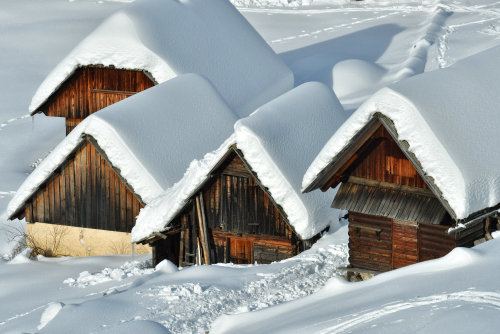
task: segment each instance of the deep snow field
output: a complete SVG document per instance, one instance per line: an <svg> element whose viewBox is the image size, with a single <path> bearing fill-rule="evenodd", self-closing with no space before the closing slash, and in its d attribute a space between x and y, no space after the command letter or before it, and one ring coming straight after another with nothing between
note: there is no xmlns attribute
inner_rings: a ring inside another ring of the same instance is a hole
<svg viewBox="0 0 500 334"><path fill-rule="evenodd" d="M8 242L4 229L23 222L6 222L5 208L24 179L64 136L64 121L39 115L32 118L28 115L28 106L37 87L57 63L107 16L124 6L129 1L39 0L2 0L0 9L0 229L0 333L131 333L141 330L145 333L291 333L460 333L470 332L497 333L500 326L500 256L500 240L493 240L470 249L456 249L444 258L415 265L383 274L362 283L347 283L340 278L342 272L339 268L347 264L347 229L344 225L326 235L311 249L294 258L269 265L215 265L178 269L166 263L150 269L149 256L117 256L78 258L45 258L29 259L22 253L11 259L13 244ZM446 67L465 57L500 44L500 0L364 0L231 0L294 72L296 85L309 81L320 81L333 88L347 110L354 110L373 93L388 84L423 72Z"/></svg>

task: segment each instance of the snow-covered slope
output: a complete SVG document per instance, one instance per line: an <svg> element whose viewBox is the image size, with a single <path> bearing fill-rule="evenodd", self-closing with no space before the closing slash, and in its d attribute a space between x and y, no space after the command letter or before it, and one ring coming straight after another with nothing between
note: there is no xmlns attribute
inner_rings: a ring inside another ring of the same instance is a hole
<svg viewBox="0 0 500 334"><path fill-rule="evenodd" d="M500 123L500 115L497 110L500 103L499 85L500 69L497 62L500 57L500 46L466 59L448 68L425 73L403 81L381 90L361 106L335 134L325 146L304 175L303 188L308 187L316 177L349 143L355 134L371 120L375 113L380 113L390 119L394 124L400 141L406 141L409 145L408 150L415 155L426 175L431 178L453 210L452 214L458 219L463 219L476 212L500 203L500 171L497 167L500 161L496 152L500 144L496 125Z"/></svg>
<svg viewBox="0 0 500 334"><path fill-rule="evenodd" d="M36 112L39 107L73 72L78 66L93 65L113 66L117 68L143 70L149 72L156 82L161 83L183 73L197 73L210 80L233 110L242 118L259 106L293 87L293 77L292 73L252 27L232 5L229 1L181 0L144 0L135 2L106 19L98 28L76 46L67 57L62 60L46 78L33 97L30 107L30 112Z"/></svg>
<svg viewBox="0 0 500 334"><path fill-rule="evenodd" d="M303 194L299 191L303 174L314 157L328 139L346 118L344 110L331 90L319 83L306 83L290 91L261 107L250 116L237 122L234 127L234 133L223 145L213 152L207 154L203 160L192 162L183 179L143 209L132 232L132 241L138 241L148 237L154 232L159 232L169 229L167 225L181 209L227 151L231 145L236 145L256 174L260 181L268 190L274 199L283 209L291 226L304 239L309 239L332 223L336 224L339 219L339 211L328 208L335 192Z"/></svg>
<svg viewBox="0 0 500 334"><path fill-rule="evenodd" d="M231 134L234 123L237 119L236 115L230 110L212 85L206 79L194 74L185 74L106 108L88 117L69 134L30 175L21 186L9 204L7 214L12 215L27 199L84 139L85 134L92 136L106 155L112 165L119 170L121 175L144 202L148 203L165 189L171 186L182 177L191 160L202 157L207 152L217 147Z"/></svg>
<svg viewBox="0 0 500 334"><path fill-rule="evenodd" d="M473 332L496 333L500 325L500 292L497 281L500 266L500 260L497 255L500 250L500 240L496 239L471 249L457 248L443 258L429 261L381 274L367 281L355 283L349 283L338 277L331 279L321 290L310 296L294 301L259 311L229 316L222 316L212 326L210 332L215 334L244 333L382 333L466 333Z"/></svg>

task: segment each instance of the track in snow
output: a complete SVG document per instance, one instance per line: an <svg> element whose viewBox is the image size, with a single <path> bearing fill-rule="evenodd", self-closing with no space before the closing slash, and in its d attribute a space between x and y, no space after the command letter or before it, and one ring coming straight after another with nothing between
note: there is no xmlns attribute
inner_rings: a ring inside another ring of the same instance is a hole
<svg viewBox="0 0 500 334"><path fill-rule="evenodd" d="M443 307L453 307L462 302L479 305L481 307L494 309L500 311L500 292L468 290L445 294L440 294L423 297L419 297L403 302L395 302L384 305L380 308L363 311L341 318L339 323L320 331L321 334L350 332L359 326L367 324L384 317L400 312L426 306ZM327 322L338 322L340 319L334 319Z"/></svg>
<svg viewBox="0 0 500 334"><path fill-rule="evenodd" d="M277 273L261 273L262 279L248 283L241 290L221 289L216 287L190 283L178 285L156 286L142 292L142 299L149 299L151 313L147 318L161 323L173 333L204 333L209 330L210 324L218 317L224 314L231 314L257 310L309 295L323 287L326 281L341 273L337 268L347 264L347 245L329 245L320 249L315 253L302 254L289 260L292 264L287 266Z"/></svg>

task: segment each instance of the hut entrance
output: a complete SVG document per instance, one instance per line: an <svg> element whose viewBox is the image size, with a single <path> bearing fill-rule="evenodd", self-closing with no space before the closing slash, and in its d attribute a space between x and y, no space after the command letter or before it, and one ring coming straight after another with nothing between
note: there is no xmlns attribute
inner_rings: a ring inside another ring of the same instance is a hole
<svg viewBox="0 0 500 334"><path fill-rule="evenodd" d="M398 220L393 218L392 223L392 269L400 268L418 262L418 223Z"/></svg>
<svg viewBox="0 0 500 334"><path fill-rule="evenodd" d="M228 238L229 246L229 259L231 263L238 264L249 264L253 263L253 258L252 260L253 252L253 243L251 240L240 238Z"/></svg>

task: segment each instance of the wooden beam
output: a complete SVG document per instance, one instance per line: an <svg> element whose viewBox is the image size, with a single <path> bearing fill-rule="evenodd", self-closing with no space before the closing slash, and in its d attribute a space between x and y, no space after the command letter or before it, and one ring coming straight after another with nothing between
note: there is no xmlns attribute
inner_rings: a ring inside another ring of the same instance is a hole
<svg viewBox="0 0 500 334"><path fill-rule="evenodd" d="M387 182L377 180L373 180L354 176L350 176L346 182L357 184L370 186L383 188L405 192L425 196L429 196L436 197L432 191L428 189L420 188L404 185Z"/></svg>
<svg viewBox="0 0 500 334"><path fill-rule="evenodd" d="M139 92L131 91L125 91L115 90L97 89L92 89L91 92L93 93L112 94L131 95L138 93Z"/></svg>
<svg viewBox="0 0 500 334"><path fill-rule="evenodd" d="M166 238L167 240L167 236L159 232L154 232L153 234L158 237L165 240Z"/></svg>
<svg viewBox="0 0 500 334"><path fill-rule="evenodd" d="M203 257L206 264L211 264L210 260L210 256L207 233L205 216L204 215L204 211L202 208L202 195L200 192L199 196L196 196L196 207L200 232L200 236L199 240L201 244L203 251Z"/></svg>

